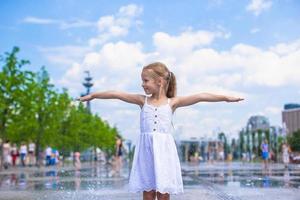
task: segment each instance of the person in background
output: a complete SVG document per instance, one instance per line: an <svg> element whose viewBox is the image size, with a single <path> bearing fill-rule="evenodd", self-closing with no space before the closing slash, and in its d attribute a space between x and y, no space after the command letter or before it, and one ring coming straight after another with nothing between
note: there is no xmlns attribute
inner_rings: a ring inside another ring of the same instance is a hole
<svg viewBox="0 0 300 200"><path fill-rule="evenodd" d="M55 160L56 162L56 149L54 148L52 148L51 156L50 161L50 165L55 165L56 164Z"/></svg>
<svg viewBox="0 0 300 200"><path fill-rule="evenodd" d="M262 157L264 164L264 169L268 169L269 152L269 148L267 139L265 139L263 143L261 145Z"/></svg>
<svg viewBox="0 0 300 200"><path fill-rule="evenodd" d="M119 177L122 166L123 162L122 164L123 148L122 140L119 138L117 138L116 145L116 152L115 156L116 168L116 173Z"/></svg>
<svg viewBox="0 0 300 200"><path fill-rule="evenodd" d="M290 161L290 156L291 150L289 146L285 141L282 146L282 157L285 168L288 168L288 165Z"/></svg>
<svg viewBox="0 0 300 200"><path fill-rule="evenodd" d="M80 153L80 151L79 153L78 151L74 153L74 161L75 169L77 170L81 169Z"/></svg>
<svg viewBox="0 0 300 200"><path fill-rule="evenodd" d="M51 164L51 160L52 148L48 145L45 151L46 161L46 166L49 166Z"/></svg>
<svg viewBox="0 0 300 200"><path fill-rule="evenodd" d="M37 165L38 167L42 166L45 158L45 152L43 150L39 150L38 154L38 158Z"/></svg>
<svg viewBox="0 0 300 200"><path fill-rule="evenodd" d="M5 140L7 141L3 144L3 152L4 164L4 168L7 169L8 169L8 168L10 164L11 158L11 153L10 155L11 148L9 140Z"/></svg>
<svg viewBox="0 0 300 200"><path fill-rule="evenodd" d="M21 163L24 168L26 165L26 157L28 152L27 149L27 145L23 142L22 141L20 148Z"/></svg>
<svg viewBox="0 0 300 200"><path fill-rule="evenodd" d="M16 162L17 158L19 155L18 149L16 144L14 143L11 149L12 163L13 166L16 166Z"/></svg>
<svg viewBox="0 0 300 200"><path fill-rule="evenodd" d="M33 165L35 157L34 155L35 151L35 144L31 141L30 141L28 150L29 164L30 167Z"/></svg>
<svg viewBox="0 0 300 200"><path fill-rule="evenodd" d="M55 155L55 164L59 164L60 159L59 158L60 155L58 150L56 148Z"/></svg>

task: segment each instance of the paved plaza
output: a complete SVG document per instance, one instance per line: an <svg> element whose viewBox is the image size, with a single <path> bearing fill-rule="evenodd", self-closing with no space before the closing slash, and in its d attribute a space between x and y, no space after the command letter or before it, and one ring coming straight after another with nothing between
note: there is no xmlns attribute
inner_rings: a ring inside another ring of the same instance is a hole
<svg viewBox="0 0 300 200"><path fill-rule="evenodd" d="M215 200L219 199L228 200L242 199L249 200L256 200L260 199L269 200L287 200L300 200L300 165L290 165L287 170L280 164L272 164L269 170L262 170L261 163L250 163L244 164L243 163L219 163L209 164L205 163L195 164L182 164L182 169L185 193L178 195L172 195L170 199L179 200L197 200L201 199L210 200ZM127 166L124 167L120 176L112 176L111 168L107 165L91 163L85 163L80 170L75 170L73 166L32 168L12 168L0 172L0 199L12 200L47 199L52 200L76 199L80 200L84 199L91 200L95 199L104 200L135 200L142 199L140 194L132 194L127 192L129 171Z"/></svg>

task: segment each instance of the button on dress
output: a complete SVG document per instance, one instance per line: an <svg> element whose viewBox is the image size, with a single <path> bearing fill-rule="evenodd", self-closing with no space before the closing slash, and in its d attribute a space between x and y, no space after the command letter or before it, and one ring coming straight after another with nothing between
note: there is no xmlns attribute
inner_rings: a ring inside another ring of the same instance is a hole
<svg viewBox="0 0 300 200"><path fill-rule="evenodd" d="M169 98L167 104L160 106L154 106L147 103L147 98L146 96L144 105L142 108L140 115L140 135L135 150L132 168L131 170L129 182L129 191L134 192L139 192L155 190L161 193L177 194L183 192L183 185L181 173L181 168L174 139L171 134L173 130L172 119L172 110L169 104Z"/></svg>

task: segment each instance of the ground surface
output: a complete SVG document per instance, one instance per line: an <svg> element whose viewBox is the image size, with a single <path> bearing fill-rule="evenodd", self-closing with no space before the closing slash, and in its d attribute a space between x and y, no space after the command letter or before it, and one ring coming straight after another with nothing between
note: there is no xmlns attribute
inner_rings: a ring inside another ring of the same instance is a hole
<svg viewBox="0 0 300 200"><path fill-rule="evenodd" d="M300 200L300 165L291 165L287 170L280 164L275 164L271 165L269 170L262 170L261 164L257 164L249 163L245 164L239 163L216 163L212 164L200 163L200 165L190 164L182 164L182 172L183 176L185 193L180 195L172 195L170 199L179 200L197 200L201 199L210 200L236 200L234 199L255 200L261 199L268 200ZM57 199L61 200L68 199L81 200L85 199L90 200L97 199L102 200L136 200L141 199L141 194L131 194L127 192L129 171L127 166L124 167L120 176L113 176L110 167L102 164L88 163L84 163L81 170L75 170L73 166L41 168L30 167L9 169L0 172L0 199L12 200L47 199L51 200Z"/></svg>

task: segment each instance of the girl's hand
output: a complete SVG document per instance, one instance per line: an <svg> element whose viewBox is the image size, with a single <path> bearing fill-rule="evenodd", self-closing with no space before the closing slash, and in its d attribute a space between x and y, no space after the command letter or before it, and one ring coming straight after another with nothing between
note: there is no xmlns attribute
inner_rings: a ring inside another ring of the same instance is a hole
<svg viewBox="0 0 300 200"><path fill-rule="evenodd" d="M92 100L93 98L91 94L81 97L76 98L77 101L79 101L83 102Z"/></svg>
<svg viewBox="0 0 300 200"><path fill-rule="evenodd" d="M238 102L244 100L244 98L236 97L234 97L228 96L226 101L229 102Z"/></svg>

